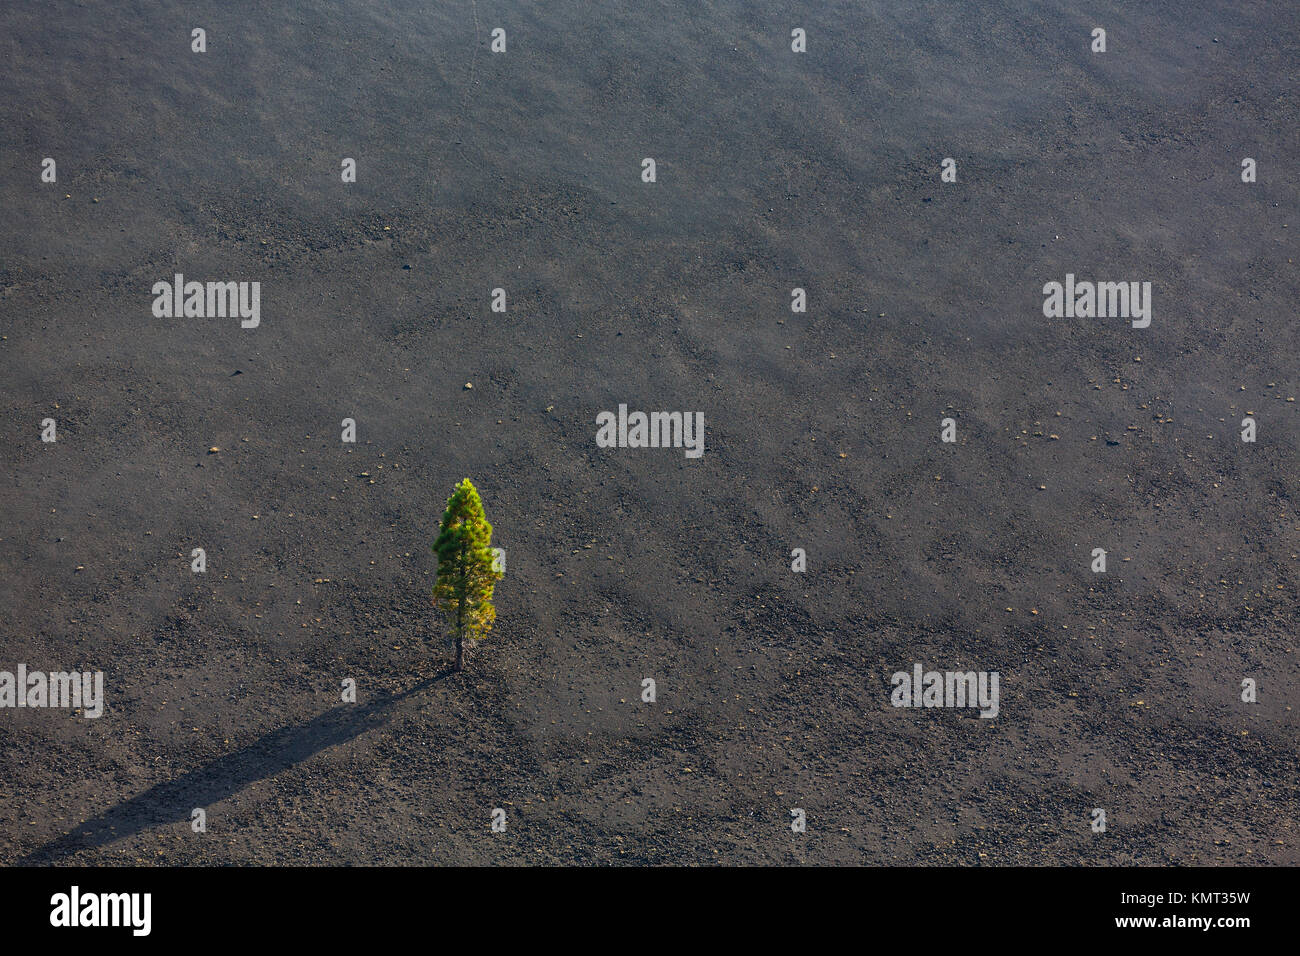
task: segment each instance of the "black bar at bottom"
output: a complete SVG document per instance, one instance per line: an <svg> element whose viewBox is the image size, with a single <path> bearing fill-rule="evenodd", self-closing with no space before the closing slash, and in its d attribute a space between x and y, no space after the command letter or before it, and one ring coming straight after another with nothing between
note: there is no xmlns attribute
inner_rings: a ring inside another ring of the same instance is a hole
<svg viewBox="0 0 1300 956"><path fill-rule="evenodd" d="M697 925L730 941L779 929L829 928L828 919L854 934L903 931L934 942L1006 938L1030 932L1045 940L1133 939L1187 941L1191 935L1228 945L1257 929L1284 930L1288 922L1281 912L1294 871L1268 868L1012 869L574 869L260 868L55 868L0 869L0 918L12 939L75 934L81 943L114 938L128 943L201 941L206 944L286 939L300 945L372 944L391 932L445 924L497 938L501 931L563 938L571 932L598 945L602 933L617 932L631 946L638 938L663 943Z"/></svg>

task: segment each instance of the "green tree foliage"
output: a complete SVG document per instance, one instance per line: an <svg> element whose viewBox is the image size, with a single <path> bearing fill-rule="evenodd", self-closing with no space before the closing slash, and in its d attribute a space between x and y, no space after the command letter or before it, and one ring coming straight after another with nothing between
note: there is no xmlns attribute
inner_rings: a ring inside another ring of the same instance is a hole
<svg viewBox="0 0 1300 956"><path fill-rule="evenodd" d="M455 630L456 650L455 671L463 671L463 649L465 639L481 640L492 627L496 614L492 599L495 584L503 575L494 569L494 557L491 547L492 526L487 522L479 493L468 478L462 480L448 500L437 539L430 548L438 557L437 579L433 592L434 606L445 614Z"/></svg>

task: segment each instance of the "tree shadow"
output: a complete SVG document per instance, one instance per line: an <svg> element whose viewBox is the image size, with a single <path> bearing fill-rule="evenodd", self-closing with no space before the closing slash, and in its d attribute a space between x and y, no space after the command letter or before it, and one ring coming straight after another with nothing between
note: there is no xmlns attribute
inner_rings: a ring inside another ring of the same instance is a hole
<svg viewBox="0 0 1300 956"><path fill-rule="evenodd" d="M14 861L14 865L49 865L80 850L98 847L161 825L190 820L193 808L209 807L255 783L287 770L328 748L342 744L389 722L395 705L454 672L450 665L405 691L386 695L364 705L342 704L303 724L270 732L249 745L175 779L160 783Z"/></svg>

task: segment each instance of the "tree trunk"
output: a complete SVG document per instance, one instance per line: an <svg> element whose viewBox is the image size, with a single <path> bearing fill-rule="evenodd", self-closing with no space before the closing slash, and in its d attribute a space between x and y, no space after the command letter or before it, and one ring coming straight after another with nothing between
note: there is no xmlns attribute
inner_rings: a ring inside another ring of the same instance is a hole
<svg viewBox="0 0 1300 956"><path fill-rule="evenodd" d="M458 596L457 619L456 655L454 670L459 673L463 671L463 641L465 629L464 623L466 594L463 585ZM463 580L465 573L465 547L462 543L461 550L461 565L460 572Z"/></svg>

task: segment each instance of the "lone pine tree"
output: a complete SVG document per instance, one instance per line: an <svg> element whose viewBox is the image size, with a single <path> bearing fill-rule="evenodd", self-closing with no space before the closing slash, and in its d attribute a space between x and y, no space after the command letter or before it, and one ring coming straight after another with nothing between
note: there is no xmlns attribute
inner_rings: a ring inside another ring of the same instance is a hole
<svg viewBox="0 0 1300 956"><path fill-rule="evenodd" d="M438 536L431 549L438 557L437 579L433 592L434 606L446 614L455 629L456 652L455 671L463 671L463 651L465 638L480 639L490 630L496 615L492 599L495 582L504 575L494 569L494 557L491 547L492 526L486 520L480 496L468 478L459 483L447 503Z"/></svg>

